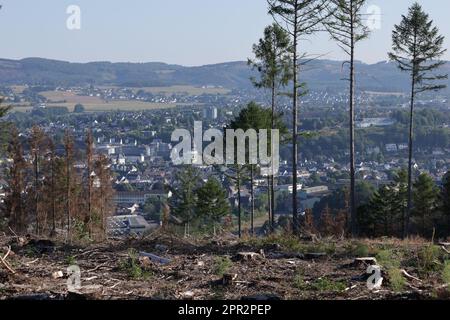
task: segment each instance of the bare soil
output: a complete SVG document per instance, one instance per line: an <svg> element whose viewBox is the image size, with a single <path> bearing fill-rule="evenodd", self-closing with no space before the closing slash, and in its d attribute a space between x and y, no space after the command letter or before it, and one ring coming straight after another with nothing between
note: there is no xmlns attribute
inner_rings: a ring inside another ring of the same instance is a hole
<svg viewBox="0 0 450 320"><path fill-rule="evenodd" d="M53 241L30 239L26 240L15 237L0 237L0 258L10 252L4 260L6 265L0 261L0 300L9 299L61 300L66 299L192 299L199 300L214 299L218 300L239 299L276 299L291 300L306 299L347 300L450 299L450 295L443 276L445 263L450 258L444 247L434 246L439 251L432 259L429 270L425 271L419 252L430 245L420 240L403 242L389 239L352 241L327 239L317 242L292 240L286 241L251 239L239 241L231 236L214 239L187 240L157 233L147 239L114 241L86 246L70 246ZM362 253L371 256L379 256L384 253L391 252L400 263L396 268L406 271L408 276L402 274L401 279L391 279L392 274L383 268L383 285L377 290L369 290L367 286L367 264L354 262ZM78 265L81 271L81 288L69 292L67 283L69 276L67 268L72 265ZM143 256L153 254L153 259Z"/></svg>

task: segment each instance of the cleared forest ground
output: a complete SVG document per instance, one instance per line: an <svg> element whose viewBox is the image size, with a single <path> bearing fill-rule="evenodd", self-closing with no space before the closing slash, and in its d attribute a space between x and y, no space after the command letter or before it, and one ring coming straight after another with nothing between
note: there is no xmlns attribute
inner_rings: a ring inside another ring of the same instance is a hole
<svg viewBox="0 0 450 320"><path fill-rule="evenodd" d="M215 239L195 240L180 239L168 235L158 234L142 240L115 241L84 247L70 246L47 240L25 239L5 236L0 238L0 299L62 300L67 299L193 299L197 300L214 299L337 299L365 300L398 299L450 299L448 284L450 280L450 270L448 244L432 245L422 240L399 241L390 239L355 241L340 240L300 241L286 237L238 240L230 236ZM374 257L382 268L383 283L380 289L369 290L367 286L369 260L354 260L359 257ZM81 288L68 290L68 278L75 279L67 273L67 268L74 265L80 266Z"/></svg>

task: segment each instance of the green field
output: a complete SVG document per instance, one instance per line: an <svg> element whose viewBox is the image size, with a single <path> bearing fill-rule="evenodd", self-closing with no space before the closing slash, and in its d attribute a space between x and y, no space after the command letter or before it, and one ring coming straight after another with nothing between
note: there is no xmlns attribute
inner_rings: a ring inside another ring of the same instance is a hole
<svg viewBox="0 0 450 320"><path fill-rule="evenodd" d="M165 95L169 96L175 94L187 94L191 96L206 94L227 94L231 92L231 90L223 88L207 88L191 86L169 86L167 87L135 87L129 88L135 92L142 90L154 94L158 94ZM104 89L117 88L119 87L98 87Z"/></svg>

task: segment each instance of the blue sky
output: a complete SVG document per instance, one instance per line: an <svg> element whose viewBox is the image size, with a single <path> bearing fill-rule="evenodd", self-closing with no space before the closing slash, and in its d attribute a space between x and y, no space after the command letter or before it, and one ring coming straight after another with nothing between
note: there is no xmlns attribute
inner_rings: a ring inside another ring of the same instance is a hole
<svg viewBox="0 0 450 320"><path fill-rule="evenodd" d="M3 8L0 12L0 35L2 42L0 57L7 58L41 57L79 62L94 61L119 61L142 62L157 61L187 65L199 65L229 61L244 60L251 55L251 47L262 34L263 28L273 20L266 13L267 9L266 0L73 0L2 0ZM390 44L392 26L398 22L413 0L368 0L368 5L377 5L381 10L381 29L374 31L370 39L360 44L357 54L358 59L371 63L386 59ZM448 20L450 9L450 0L420 0L419 2L430 15L447 39L445 47L450 48L450 26ZM301 48L313 54L324 54L324 58L335 59L343 59L341 51L326 35L322 34L303 42ZM70 31L66 27L67 14L66 10L69 5L78 5L81 9L81 30ZM450 53L444 57L450 61Z"/></svg>

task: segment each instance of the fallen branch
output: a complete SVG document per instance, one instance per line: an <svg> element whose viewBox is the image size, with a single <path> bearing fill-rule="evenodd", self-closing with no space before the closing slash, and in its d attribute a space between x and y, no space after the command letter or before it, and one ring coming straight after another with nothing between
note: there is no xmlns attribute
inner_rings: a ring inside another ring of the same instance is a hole
<svg viewBox="0 0 450 320"><path fill-rule="evenodd" d="M30 265L36 263L39 259L40 258L36 258L35 260L25 263L25 265L29 266Z"/></svg>
<svg viewBox="0 0 450 320"><path fill-rule="evenodd" d="M140 256L149 258L151 260L159 264L168 264L172 261L169 259L163 258L150 253L142 252L140 252Z"/></svg>
<svg viewBox="0 0 450 320"><path fill-rule="evenodd" d="M0 255L0 259L1 263L5 266L5 268L13 274L16 274L16 271L12 269L6 261L5 259L7 258L11 251L11 246L10 248L9 246L8 251L4 257L1 257Z"/></svg>
<svg viewBox="0 0 450 320"><path fill-rule="evenodd" d="M109 260L108 262L103 263L99 265L92 269L85 271L88 273L96 271L101 268L109 264L110 264Z"/></svg>
<svg viewBox="0 0 450 320"><path fill-rule="evenodd" d="M6 255L1 259L6 260L9 255L11 252L11 248L9 245L8 250L6 254Z"/></svg>
<svg viewBox="0 0 450 320"><path fill-rule="evenodd" d="M15 231L10 227L8 227L11 232L15 237L19 238L19 236L15 233L17 232L13 232Z"/></svg>
<svg viewBox="0 0 450 320"><path fill-rule="evenodd" d="M422 282L422 280L418 279L419 278L413 276L409 274L406 270L402 269L403 270L400 270L403 275L408 278L419 282Z"/></svg>
<svg viewBox="0 0 450 320"><path fill-rule="evenodd" d="M120 281L118 282L112 286L110 287L109 288L109 289L113 289L117 287L118 285L122 283L122 281Z"/></svg>
<svg viewBox="0 0 450 320"><path fill-rule="evenodd" d="M443 246L441 248L448 254L450 254L450 251L445 248L447 247Z"/></svg>

